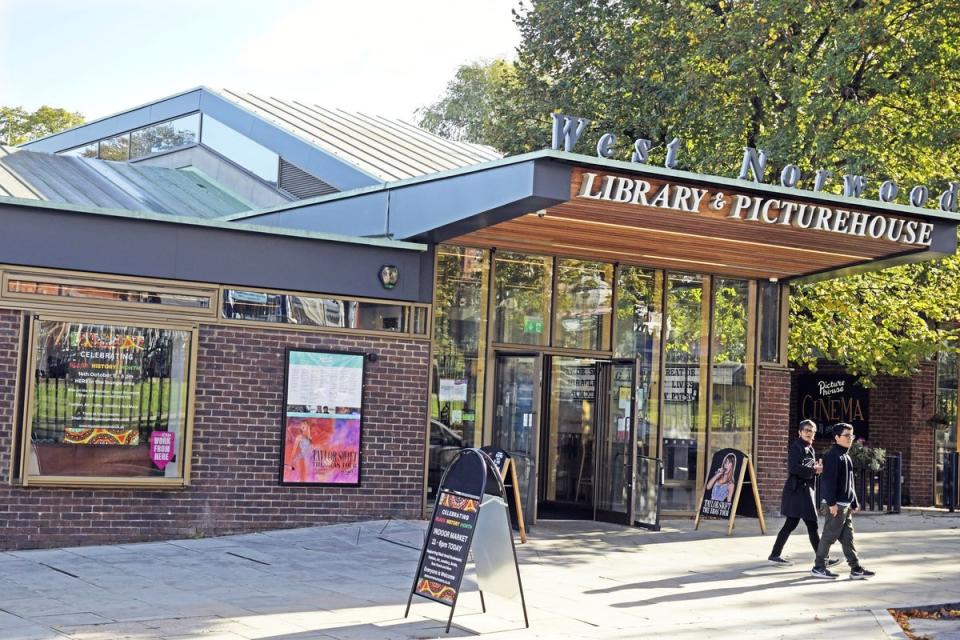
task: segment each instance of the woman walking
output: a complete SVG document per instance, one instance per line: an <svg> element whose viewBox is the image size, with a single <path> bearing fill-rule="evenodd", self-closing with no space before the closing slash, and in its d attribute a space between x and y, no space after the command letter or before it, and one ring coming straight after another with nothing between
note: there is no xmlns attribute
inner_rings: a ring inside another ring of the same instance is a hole
<svg viewBox="0 0 960 640"><path fill-rule="evenodd" d="M812 444L817 430L816 424L810 420L804 420L799 424L798 438L789 446L787 463L788 477L782 492L781 513L786 519L776 539L768 561L774 564L784 566L793 565L791 561L784 559L781 554L788 538L798 525L800 520L804 521L812 548L816 552L820 540L814 494L815 477L822 472L822 462L816 460ZM836 564L840 559L828 559L828 565Z"/></svg>

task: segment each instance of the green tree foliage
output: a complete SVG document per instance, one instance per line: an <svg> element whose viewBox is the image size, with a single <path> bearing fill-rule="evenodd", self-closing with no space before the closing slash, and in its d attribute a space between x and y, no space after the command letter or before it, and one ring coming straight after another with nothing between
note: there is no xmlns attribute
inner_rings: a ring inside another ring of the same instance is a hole
<svg viewBox="0 0 960 640"><path fill-rule="evenodd" d="M477 62L461 66L447 86L444 97L432 105L419 109L416 114L418 125L438 135L454 140L485 144L491 144L490 132L496 128L494 120L497 116L496 103L515 84L516 74L512 64L503 60L496 60L489 62Z"/></svg>
<svg viewBox="0 0 960 640"><path fill-rule="evenodd" d="M0 144L11 145L17 145L55 133L83 123L85 118L79 113L44 105L32 112L27 111L21 107L12 107L0 106Z"/></svg>
<svg viewBox="0 0 960 640"><path fill-rule="evenodd" d="M786 163L798 164L804 175L800 187L810 187L816 168L834 172L826 190L840 193L842 173L867 175L869 197L886 178L901 184L900 204L911 186L924 183L936 194L960 174L960 4L957 0L722 0L663 2L656 0L538 0L515 14L522 40L509 82L479 84L485 99L471 99L470 105L487 105L491 112L470 121L483 124L477 139L511 154L546 148L551 140L550 113L558 111L588 118L593 122L576 149L590 154L599 136L608 131L617 134L615 157L629 159L632 141L643 136L655 142L650 162L662 162L665 144L675 137L682 139L678 168L715 175L736 175L744 145L764 149L770 157L767 179L772 182ZM878 374L906 375L938 348L956 349L958 333L949 326L960 321L960 280L955 257L937 262L795 288L792 298L791 359L813 365L819 356L839 361L866 381ZM439 104L453 114L459 93L451 92Z"/></svg>

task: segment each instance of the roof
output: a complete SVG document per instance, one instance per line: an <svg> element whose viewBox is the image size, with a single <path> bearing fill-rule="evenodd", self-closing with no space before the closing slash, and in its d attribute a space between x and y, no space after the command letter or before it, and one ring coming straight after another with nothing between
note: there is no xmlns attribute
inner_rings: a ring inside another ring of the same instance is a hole
<svg viewBox="0 0 960 640"><path fill-rule="evenodd" d="M223 89L216 94L274 124L278 127L321 148L332 155L385 181L390 181L420 176L498 159L502 155L491 147L463 142L455 142L438 136L405 121L327 108L296 101L261 96Z"/></svg>
<svg viewBox="0 0 960 640"><path fill-rule="evenodd" d="M198 172L35 152L0 146L0 196L44 201L74 205L204 218L214 218L251 210L251 206L221 188Z"/></svg>

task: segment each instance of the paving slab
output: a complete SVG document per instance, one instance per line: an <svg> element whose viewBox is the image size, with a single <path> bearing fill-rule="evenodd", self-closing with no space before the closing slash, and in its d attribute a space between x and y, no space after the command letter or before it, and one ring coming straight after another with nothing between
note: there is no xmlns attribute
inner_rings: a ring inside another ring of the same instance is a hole
<svg viewBox="0 0 960 640"><path fill-rule="evenodd" d="M921 512L896 515L861 514L855 518L857 545L865 566L879 573L873 580L850 581L844 566L839 581L822 581L808 575L813 555L803 534L792 535L785 552L796 564L778 568L765 562L781 520L769 518L770 534L761 535L756 520L742 519L730 537L723 522L707 521L696 531L691 520L666 520L660 533L585 521L543 521L530 528L530 543L516 547L532 628L524 629L520 604L487 593L487 613L482 613L473 565L469 563L450 635L443 634L450 608L416 597L409 618L402 617L426 528L425 522L386 520L201 539L0 553L0 637L4 640L186 640L192 638L232 640L367 640L451 637L620 639L660 637L697 640L728 635L731 618L752 638L807 638L816 636L870 638L902 637L885 608L935 604L960 591L960 514ZM940 627L938 638L949 638L957 629Z"/></svg>

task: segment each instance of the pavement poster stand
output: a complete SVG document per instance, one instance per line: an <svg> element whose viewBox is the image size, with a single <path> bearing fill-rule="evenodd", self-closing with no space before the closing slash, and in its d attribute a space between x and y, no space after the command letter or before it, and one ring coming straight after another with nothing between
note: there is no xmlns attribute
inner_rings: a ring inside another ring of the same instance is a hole
<svg viewBox="0 0 960 640"><path fill-rule="evenodd" d="M468 556L473 552L482 609L485 614L484 590L512 599L519 595L527 629L529 625L510 521L505 488L497 465L489 455L477 448L461 450L444 473L409 597L404 617L408 616L413 596L417 595L451 607L445 632L449 632Z"/></svg>
<svg viewBox="0 0 960 640"><path fill-rule="evenodd" d="M704 487L700 507L697 513L695 529L698 529L702 517L727 519L729 523L727 531L727 536L732 533L736 516L757 518L762 533L766 534L766 527L759 495L755 473L750 457L743 452L736 449L721 449L713 455ZM741 500L745 483L751 487L753 500Z"/></svg>
<svg viewBox="0 0 960 640"><path fill-rule="evenodd" d="M515 464L509 454L504 450L497 447L489 446L485 446L480 449L491 458L499 471L501 479L505 486L511 487L517 521L521 543L526 543L527 539L522 506Z"/></svg>

